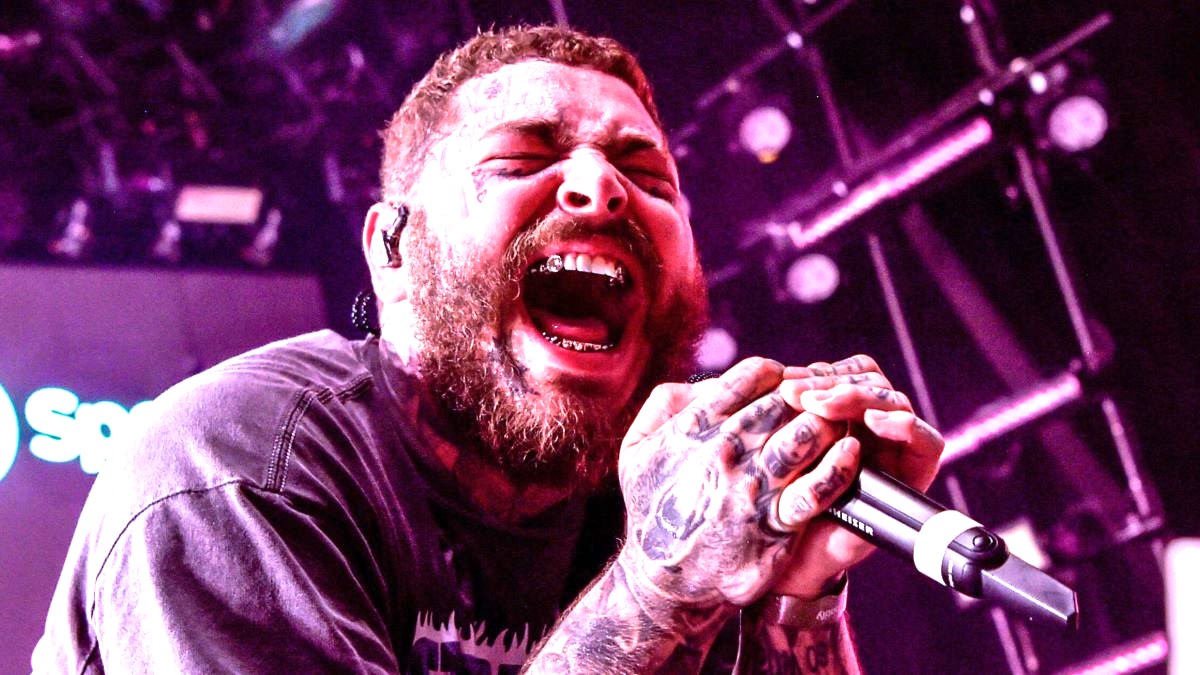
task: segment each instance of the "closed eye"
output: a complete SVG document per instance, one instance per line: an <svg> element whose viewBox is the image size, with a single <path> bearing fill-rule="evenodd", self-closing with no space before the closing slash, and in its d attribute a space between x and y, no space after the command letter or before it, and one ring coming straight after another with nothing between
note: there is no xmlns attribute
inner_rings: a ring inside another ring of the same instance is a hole
<svg viewBox="0 0 1200 675"><path fill-rule="evenodd" d="M506 177L514 177L525 176L540 172L554 163L555 158L546 155L524 154L510 154L489 159L485 163L497 176Z"/></svg>
<svg viewBox="0 0 1200 675"><path fill-rule="evenodd" d="M676 187L670 178L655 170L635 167L622 169L624 173L641 189L652 195L672 202L676 194Z"/></svg>

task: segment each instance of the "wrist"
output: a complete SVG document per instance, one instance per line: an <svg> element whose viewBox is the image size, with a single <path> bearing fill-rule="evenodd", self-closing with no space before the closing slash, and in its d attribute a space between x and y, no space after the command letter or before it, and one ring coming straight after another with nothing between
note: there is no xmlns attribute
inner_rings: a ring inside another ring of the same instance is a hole
<svg viewBox="0 0 1200 675"><path fill-rule="evenodd" d="M623 587L645 614L665 626L675 626L695 636L710 632L713 638L723 624L738 611L736 606L724 601L713 593L698 592L675 573L657 568L636 551L629 551L626 543L607 572Z"/></svg>
<svg viewBox="0 0 1200 675"><path fill-rule="evenodd" d="M752 620L762 623L811 630L834 626L840 623L845 613L848 594L848 578L844 572L832 579L823 588L823 593L815 597L803 597L787 594L769 593L749 608Z"/></svg>
<svg viewBox="0 0 1200 675"><path fill-rule="evenodd" d="M782 595L792 596L807 600L814 600L821 597L838 594L845 585L847 577L847 570L842 570L828 577L799 581L787 580L781 583L777 582L770 592Z"/></svg>

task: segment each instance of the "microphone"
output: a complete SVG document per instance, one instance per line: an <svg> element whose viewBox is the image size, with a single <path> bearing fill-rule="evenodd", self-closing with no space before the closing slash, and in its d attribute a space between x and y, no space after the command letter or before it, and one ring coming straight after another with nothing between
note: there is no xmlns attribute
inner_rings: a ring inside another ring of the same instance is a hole
<svg viewBox="0 0 1200 675"><path fill-rule="evenodd" d="M1075 592L1052 577L1010 553L1002 538L962 513L945 508L885 473L864 466L855 481L827 512L829 517L867 541L898 556L912 561L919 572L967 596L986 600L1032 620L1072 629L1078 628L1078 604Z"/></svg>

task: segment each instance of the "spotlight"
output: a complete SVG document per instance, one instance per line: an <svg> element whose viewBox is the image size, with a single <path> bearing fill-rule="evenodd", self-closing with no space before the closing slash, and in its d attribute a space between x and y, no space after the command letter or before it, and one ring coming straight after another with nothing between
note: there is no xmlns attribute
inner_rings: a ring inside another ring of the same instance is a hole
<svg viewBox="0 0 1200 675"><path fill-rule="evenodd" d="M271 208L268 212L264 224L254 238L251 244L242 249L241 256L248 263L261 267L266 267L272 262L275 248L278 241L282 218L281 211L277 208Z"/></svg>
<svg viewBox="0 0 1200 675"><path fill-rule="evenodd" d="M1046 133L1051 143L1062 151L1069 153L1083 152L1096 146L1104 137L1108 128L1108 115L1106 109L1096 98L1086 94L1077 94L1062 99L1053 106L1048 116Z"/></svg>
<svg viewBox="0 0 1200 675"><path fill-rule="evenodd" d="M790 265L786 274L786 288L789 295L805 304L814 304L828 299L836 290L840 281L840 272L835 262L826 255L815 253L800 256Z"/></svg>
<svg viewBox="0 0 1200 675"><path fill-rule="evenodd" d="M764 105L752 109L743 117L739 126L739 140L742 147L757 158L761 162L765 164L774 162L792 137L792 126L786 114L776 106Z"/></svg>
<svg viewBox="0 0 1200 675"><path fill-rule="evenodd" d="M156 240L151 249L151 255L155 258L174 264L179 263L182 258L182 247L183 231L178 221L172 218L163 222Z"/></svg>
<svg viewBox="0 0 1200 675"><path fill-rule="evenodd" d="M180 190L175 202L174 219L183 222L210 224L250 226L257 222L263 199L262 190L251 187L213 185L185 185Z"/></svg>
<svg viewBox="0 0 1200 675"><path fill-rule="evenodd" d="M715 324L707 329L700 342L697 352L697 363L701 370L724 371L732 364L738 353L737 341L729 330L719 325Z"/></svg>
<svg viewBox="0 0 1200 675"><path fill-rule="evenodd" d="M281 15L269 28L267 42L258 47L278 55L286 54L327 23L341 7L341 0L296 0L285 8Z"/></svg>
<svg viewBox="0 0 1200 675"><path fill-rule="evenodd" d="M73 202L70 208L65 228L61 237L51 242L49 246L50 252L57 256L73 260L79 260L86 252L93 239L93 234L87 223L89 212L89 206L86 200L80 197Z"/></svg>
<svg viewBox="0 0 1200 675"><path fill-rule="evenodd" d="M1068 155L1086 152L1099 144L1106 134L1110 125L1107 90L1100 79L1092 73L1091 59L1085 54L1077 53L1040 71L1033 71L1026 77L1032 96L1026 103L1026 110L1037 134L1038 146L1044 150L1053 150Z"/></svg>

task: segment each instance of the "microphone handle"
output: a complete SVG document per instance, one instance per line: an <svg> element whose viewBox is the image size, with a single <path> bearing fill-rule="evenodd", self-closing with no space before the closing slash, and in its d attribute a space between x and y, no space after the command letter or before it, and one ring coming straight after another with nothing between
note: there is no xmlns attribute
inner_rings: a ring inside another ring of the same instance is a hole
<svg viewBox="0 0 1200 675"><path fill-rule="evenodd" d="M947 509L888 475L864 466L857 479L828 511L830 517L865 540L915 564L918 571L944 585L973 598L987 599L1031 617L1069 626L1077 625L1077 603L1074 592L1039 570L1009 553L1003 539L960 512Z"/></svg>

